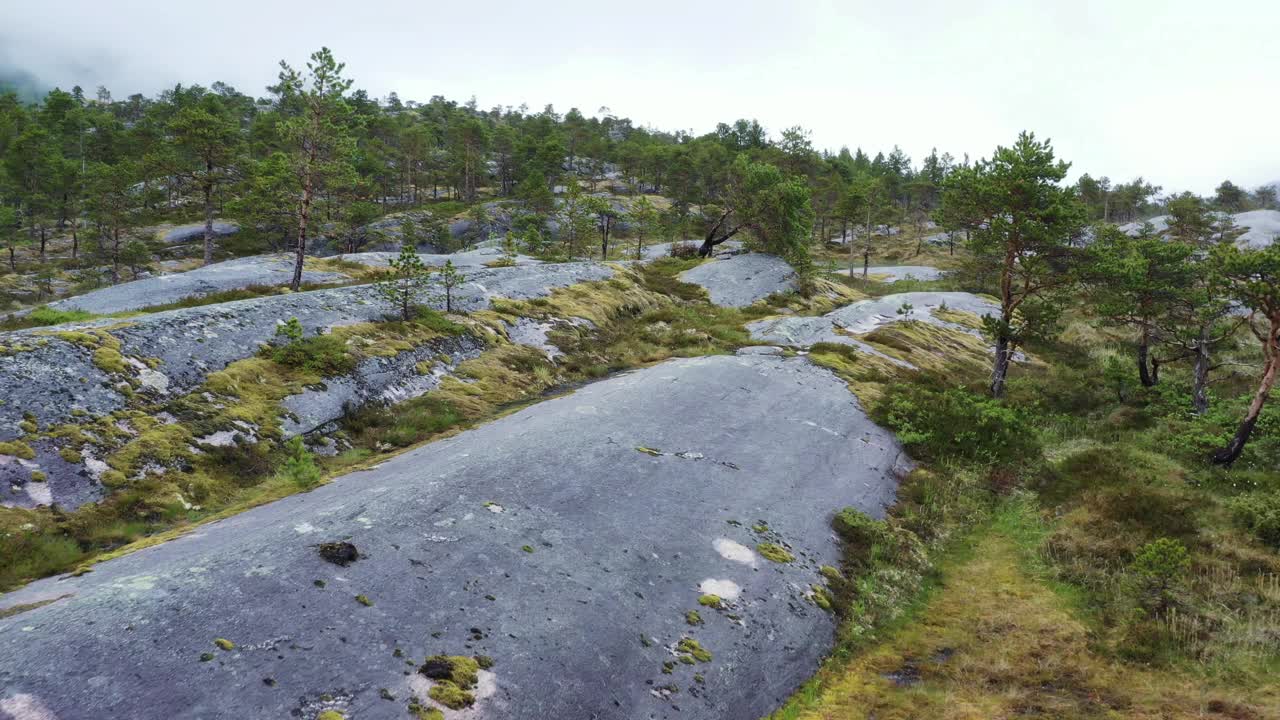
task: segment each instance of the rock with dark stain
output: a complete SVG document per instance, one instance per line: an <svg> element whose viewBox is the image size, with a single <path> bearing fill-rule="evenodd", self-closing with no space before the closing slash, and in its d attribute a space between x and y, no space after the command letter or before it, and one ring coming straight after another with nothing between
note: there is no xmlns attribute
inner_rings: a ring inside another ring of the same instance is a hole
<svg viewBox="0 0 1280 720"><path fill-rule="evenodd" d="M318 546L318 550L321 557L329 562L345 567L359 559L359 553L356 547L348 542L343 541L323 543Z"/></svg>

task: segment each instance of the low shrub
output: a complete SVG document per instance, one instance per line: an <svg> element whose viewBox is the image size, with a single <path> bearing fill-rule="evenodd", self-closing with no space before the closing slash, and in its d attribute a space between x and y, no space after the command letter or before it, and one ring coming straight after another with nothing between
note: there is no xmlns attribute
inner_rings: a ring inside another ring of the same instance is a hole
<svg viewBox="0 0 1280 720"><path fill-rule="evenodd" d="M899 438L916 456L930 459L953 458L988 465L1006 465L1015 466L1037 461L1041 456L1041 449L1034 429L1021 412L999 401L959 388L938 390L913 384L897 384L888 391L884 400L876 406L877 419L896 432Z"/></svg>
<svg viewBox="0 0 1280 720"><path fill-rule="evenodd" d="M24 316L10 316L0 323L0 330L9 330L57 325L63 323L84 321L96 317L91 313L79 310L59 310L42 306L34 309Z"/></svg>
<svg viewBox="0 0 1280 720"><path fill-rule="evenodd" d="M466 328L462 325L448 320L444 315L433 309L425 306L418 306L413 322L445 335L460 335L466 332Z"/></svg>
<svg viewBox="0 0 1280 720"><path fill-rule="evenodd" d="M1280 548L1280 491L1261 491L1246 494L1230 499L1227 503L1234 521L1242 528L1250 532L1263 542L1272 547Z"/></svg>
<svg viewBox="0 0 1280 720"><path fill-rule="evenodd" d="M356 362L342 341L330 335L319 335L291 341L275 347L270 352L271 359L280 364L313 372L326 377L348 374L354 370Z"/></svg>
<svg viewBox="0 0 1280 720"><path fill-rule="evenodd" d="M371 407L349 414L344 421L344 428L353 438L358 446L375 447L380 443L398 447L407 447L454 426L463 421L462 415L449 403L428 394L400 404L393 409L385 407Z"/></svg>
<svg viewBox="0 0 1280 720"><path fill-rule="evenodd" d="M301 489L311 488L319 484L322 474L311 453L306 447L301 436L293 436L284 445L285 459L279 470L280 475Z"/></svg>

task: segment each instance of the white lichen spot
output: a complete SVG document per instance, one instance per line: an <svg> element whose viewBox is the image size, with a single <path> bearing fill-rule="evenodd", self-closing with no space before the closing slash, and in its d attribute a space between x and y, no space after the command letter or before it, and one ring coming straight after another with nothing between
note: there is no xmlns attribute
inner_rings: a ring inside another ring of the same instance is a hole
<svg viewBox="0 0 1280 720"><path fill-rule="evenodd" d="M369 529L373 527L373 521L369 518L365 516L358 516L355 520L362 525L365 529Z"/></svg>
<svg viewBox="0 0 1280 720"><path fill-rule="evenodd" d="M138 575L121 579L113 584L117 587L126 590L142 592L154 589L156 581L155 576L147 575Z"/></svg>
<svg viewBox="0 0 1280 720"><path fill-rule="evenodd" d="M506 511L504 507L496 503L490 502L485 503L485 508L492 513L496 514L500 514Z"/></svg>
<svg viewBox="0 0 1280 720"><path fill-rule="evenodd" d="M699 590L703 594L715 595L723 599L732 601L737 599L741 593L741 587L736 583L730 580L709 578L702 581L699 586Z"/></svg>
<svg viewBox="0 0 1280 720"><path fill-rule="evenodd" d="M95 481L99 480L103 473L109 470L110 466L105 462L88 454L84 454L82 461L91 478Z"/></svg>
<svg viewBox="0 0 1280 720"><path fill-rule="evenodd" d="M52 505L53 501L52 491L47 482L33 482L26 483L24 488L32 504L36 506L47 506Z"/></svg>
<svg viewBox="0 0 1280 720"><path fill-rule="evenodd" d="M294 526L294 530L299 534L308 534L316 532L319 529L308 522L303 522Z"/></svg>
<svg viewBox="0 0 1280 720"><path fill-rule="evenodd" d="M138 380L143 387L151 390L159 394L167 394L170 381L167 375L158 371L145 367L138 370Z"/></svg>
<svg viewBox="0 0 1280 720"><path fill-rule="evenodd" d="M725 538L718 538L712 542L714 549L724 558L733 561L749 565L754 567L757 562L757 556L755 552L749 548L735 541Z"/></svg>
<svg viewBox="0 0 1280 720"><path fill-rule="evenodd" d="M0 711L16 720L58 720L57 716L50 710L35 696L23 693L19 693L9 697L0 699Z"/></svg>
<svg viewBox="0 0 1280 720"><path fill-rule="evenodd" d="M449 517L433 523L433 526L438 527L450 527L456 524L456 518Z"/></svg>

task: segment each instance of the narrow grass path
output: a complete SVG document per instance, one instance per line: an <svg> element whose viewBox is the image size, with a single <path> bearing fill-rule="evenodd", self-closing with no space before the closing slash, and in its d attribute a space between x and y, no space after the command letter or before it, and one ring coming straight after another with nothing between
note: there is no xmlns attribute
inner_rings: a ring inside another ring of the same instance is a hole
<svg viewBox="0 0 1280 720"><path fill-rule="evenodd" d="M966 548L942 563L941 578L924 605L899 627L825 677L817 696L782 709L776 718L904 720L918 718L976 719L1035 717L1058 718L1280 718L1276 697L1247 697L1237 688L1208 688L1202 679L1175 671L1137 668L1110 660L1092 650L1090 629L1075 611L1073 596L1039 577L1034 552L1043 532L1030 505L1015 502L1000 511L991 524L977 531Z"/></svg>

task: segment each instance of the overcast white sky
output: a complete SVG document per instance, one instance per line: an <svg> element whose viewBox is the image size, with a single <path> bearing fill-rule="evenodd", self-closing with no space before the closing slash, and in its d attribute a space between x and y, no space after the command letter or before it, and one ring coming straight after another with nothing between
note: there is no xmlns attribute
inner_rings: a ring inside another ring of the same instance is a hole
<svg viewBox="0 0 1280 720"><path fill-rule="evenodd" d="M429 0L342 1L61 0L56 2L7 1L0 33L0 66L18 66L62 87L107 85L117 97L180 83L226 82L260 96L282 58L301 66L310 51L327 44L348 66L349 75L373 95L425 100L436 93L462 102L474 94L482 106L578 107L590 115L603 105L642 124L701 133L739 117L755 117L774 133L796 123L812 130L817 147L883 149L899 144L917 161L934 146L955 154L985 155L1024 128L1050 138L1075 170L1125 180L1140 174L1170 190L1210 191L1225 176L1249 188L1280 179L1280 3L1276 0L1063 0L904 0L808 2L712 2L655 0L627 3L600 0L444 2Z"/></svg>

